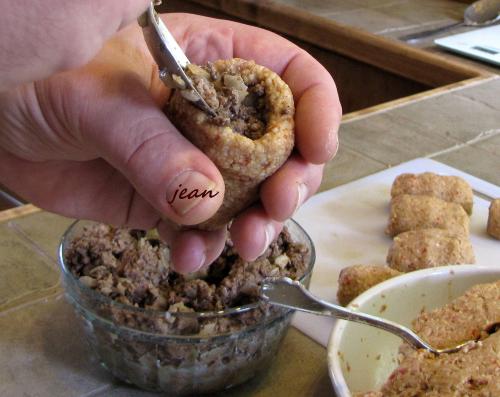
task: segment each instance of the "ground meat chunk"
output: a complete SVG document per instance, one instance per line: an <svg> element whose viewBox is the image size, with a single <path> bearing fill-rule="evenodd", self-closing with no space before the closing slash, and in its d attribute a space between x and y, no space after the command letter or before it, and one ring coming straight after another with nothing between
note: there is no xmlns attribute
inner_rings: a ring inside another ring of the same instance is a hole
<svg viewBox="0 0 500 397"><path fill-rule="evenodd" d="M408 272L426 268L446 265L463 264L471 264L475 263L475 258L472 246L468 238L461 235L455 235L443 229L420 229L402 233L396 236L388 253L387 262L390 267L401 272Z"/></svg>
<svg viewBox="0 0 500 397"><path fill-rule="evenodd" d="M258 139L264 134L266 129L268 108L266 101L266 92L263 83L246 83L236 68L227 70L222 73L217 70L211 62L205 66L189 65L187 72L191 79L195 88L201 95L210 107L215 111L216 116L210 121L217 125L230 127L234 132L244 135L253 140ZM194 98L189 91L184 90L184 97L189 100Z"/></svg>
<svg viewBox="0 0 500 397"><path fill-rule="evenodd" d="M87 227L81 235L74 238L65 256L71 270L87 287L93 288L119 302L143 308L173 311L216 311L258 301L258 286L266 276L286 276L297 279L304 275L308 265L307 261L308 251L304 245L294 242L286 228L259 259L253 262L244 261L235 251L230 240L228 240L222 254L210 267L191 276L178 274L171 269L168 248L156 238L147 237L146 233L97 224L91 227Z"/></svg>
<svg viewBox="0 0 500 397"><path fill-rule="evenodd" d="M362 293L373 286L386 280L401 274L401 273L386 266L372 265L355 265L344 268L340 273L338 283L339 285L337 295L338 302L343 306L345 306L355 298Z"/></svg>

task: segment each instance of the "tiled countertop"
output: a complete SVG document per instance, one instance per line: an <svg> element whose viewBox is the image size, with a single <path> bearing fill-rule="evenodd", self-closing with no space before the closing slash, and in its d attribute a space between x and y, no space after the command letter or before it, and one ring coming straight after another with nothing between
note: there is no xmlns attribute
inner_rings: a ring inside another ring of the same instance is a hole
<svg viewBox="0 0 500 397"><path fill-rule="evenodd" d="M144 397L153 395L116 382L91 358L82 342L82 334L75 324L72 311L63 298L56 261L56 248L60 237L71 220L26 206L0 213L0 397L34 396L46 397L65 396L133 396ZM456 167L500 186L500 79L496 77L477 84L405 104L344 122L341 127L341 147L335 159L327 165L322 190L345 183L413 158L426 156ZM246 396L326 396L332 393L327 374L325 349L293 328L288 333L278 356L269 374L223 395Z"/></svg>
<svg viewBox="0 0 500 397"><path fill-rule="evenodd" d="M82 334L75 324L72 311L63 298L56 261L56 248L61 235L72 220L27 207L0 212L0 397L34 396L41 397L76 396L133 396L144 397L153 395L115 382L106 371L100 368L82 343ZM321 191L334 187L417 157L430 157L500 186L500 77L490 77L466 86L457 87L450 91L440 91L367 114L360 113L355 117L346 118L340 129L340 149L335 159L327 165ZM222 395L247 396L327 396L333 394L327 373L326 350L292 327L268 375ZM417 2L398 0L381 0L380 7L370 7L375 3L370 0L353 0L348 2L311 0L306 1L280 0L298 6L307 3L310 11L325 13L326 4L339 10L330 9L332 19L358 13L367 8L375 17L383 8L395 13ZM451 1L432 1L433 4L443 4L442 11L453 20L461 15L464 5L458 2L452 7L444 6ZM424 21L427 0L421 0L422 10L412 16L417 24L421 14ZM374 21L374 31L387 35L391 26L377 28Z"/></svg>
<svg viewBox="0 0 500 397"><path fill-rule="evenodd" d="M463 20L464 9L474 1L459 0L326 0L191 0L184 2L171 0L167 5L167 9L172 12L183 9L195 12L199 12L198 8L187 5L191 3L199 5L213 11L216 17L220 11L233 17L241 18L247 22L276 30L276 31L294 36L295 28L299 33L301 29L300 23L292 23L288 17L293 20L299 15L307 19L313 17L370 33L389 39L394 42L405 43L399 39L409 34L430 30L454 24ZM446 59L459 62L472 68L478 68L491 73L500 74L500 68L492 65L448 52L432 43L435 38L476 29L473 27L457 26L451 29L412 42L407 45L424 50L429 53L437 54ZM265 16L271 9L275 14L278 9L282 17L274 17L270 19ZM286 26L291 22L293 26L291 30ZM324 41L314 43L322 46ZM168 4L174 4L169 8Z"/></svg>
<svg viewBox="0 0 500 397"><path fill-rule="evenodd" d="M344 1L338 0L323 1L319 0L272 0L273 2L293 7L308 13L378 35L397 40L406 35L430 30L447 26L463 20L463 15L466 8L473 1L443 0L348 0ZM420 39L411 43L412 45L470 65L479 65L486 70L495 73L500 73L500 68L465 58L446 51L436 46L433 42L435 38L476 29L473 27L457 26L451 29Z"/></svg>
<svg viewBox="0 0 500 397"><path fill-rule="evenodd" d="M60 237L72 220L27 206L0 213L0 397L58 397L123 396L152 397L158 394L144 392L115 381L89 354L83 339L83 334L69 305L65 300L59 280L59 272L56 261L56 250ZM310 396L329 396L331 390L327 373L324 349L293 328L288 333L270 372L264 377L252 381L221 396Z"/></svg>

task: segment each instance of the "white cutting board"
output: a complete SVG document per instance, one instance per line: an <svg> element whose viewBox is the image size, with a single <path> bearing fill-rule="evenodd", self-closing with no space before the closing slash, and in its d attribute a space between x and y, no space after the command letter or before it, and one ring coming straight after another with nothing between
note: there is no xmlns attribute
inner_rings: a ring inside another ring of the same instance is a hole
<svg viewBox="0 0 500 397"><path fill-rule="evenodd" d="M385 264L386 256L392 240L384 234L389 214L390 188L395 178L402 173L419 173L429 171L446 175L455 175L464 178L472 187L474 191L493 198L500 198L500 187L484 181L456 169L430 159L417 159L318 194L313 197L299 210L294 219L300 223L311 237L316 247L316 262L311 282L310 289L314 294L328 301L336 302L337 282L340 270L347 266L357 264ZM483 265L500 266L500 242L486 235L489 202L475 195L473 212L470 226L471 240L476 256L476 263ZM302 313L296 313L292 324L303 332L325 346L334 323L334 319Z"/></svg>

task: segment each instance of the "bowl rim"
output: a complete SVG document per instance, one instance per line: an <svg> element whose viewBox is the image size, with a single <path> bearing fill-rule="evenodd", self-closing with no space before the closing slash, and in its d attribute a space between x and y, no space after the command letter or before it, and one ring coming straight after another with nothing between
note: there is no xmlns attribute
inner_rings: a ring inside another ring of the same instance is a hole
<svg viewBox="0 0 500 397"><path fill-rule="evenodd" d="M348 307L358 307L387 290L402 284L420 279L429 276L443 276L447 275L450 277L455 275L466 276L470 274L491 273L497 273L500 277L500 267L471 264L465 264L461 265L452 265L442 266L418 270L400 275L382 282L370 288L361 294L349 303ZM350 397L351 393L344 377L339 358L339 348L341 339L348 321L344 320L336 320L328 341L327 350L327 358L329 375L336 394L340 397Z"/></svg>
<svg viewBox="0 0 500 397"><path fill-rule="evenodd" d="M163 316L168 315L172 317L187 318L213 318L243 313L257 308L263 303L260 300L256 302L223 310L217 311L183 312L171 312L163 310L148 309L136 307L118 302L102 294L82 283L73 275L66 263L64 256L65 249L71 240L69 238L71 233L77 225L86 222L90 224L100 224L101 222L80 219L74 221L65 231L62 236L58 248L58 263L64 276L75 282L76 285L93 299L103 304L107 304L122 310L154 316ZM311 276L316 260L316 253L314 244L310 236L302 226L294 219L290 218L283 224L291 223L302 233L310 248L310 256L308 265L305 273L299 280L301 282Z"/></svg>

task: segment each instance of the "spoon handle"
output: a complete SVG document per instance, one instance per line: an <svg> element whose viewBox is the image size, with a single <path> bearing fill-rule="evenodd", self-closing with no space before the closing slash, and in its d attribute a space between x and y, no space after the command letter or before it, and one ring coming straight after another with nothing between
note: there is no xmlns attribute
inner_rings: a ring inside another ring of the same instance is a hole
<svg viewBox="0 0 500 397"><path fill-rule="evenodd" d="M320 299L311 294L301 283L285 277L276 279L270 278L264 280L261 286L261 297L268 302L283 307L318 315L328 316L373 326L391 333L401 338L414 347L418 349L422 348L435 353L435 350L410 329L397 323L375 316L355 311Z"/></svg>
<svg viewBox="0 0 500 397"><path fill-rule="evenodd" d="M396 335L417 349L425 349L429 351L434 351L434 349L424 341L420 337L407 327L383 318L359 312L315 298L316 301L322 305L326 309L316 314L329 315L341 319L355 322L375 327Z"/></svg>
<svg viewBox="0 0 500 397"><path fill-rule="evenodd" d="M452 24L451 24L437 28L425 31L415 33L399 37L399 40L407 42L411 42L414 41L431 36L447 31L460 26L465 26L463 22L457 22Z"/></svg>

